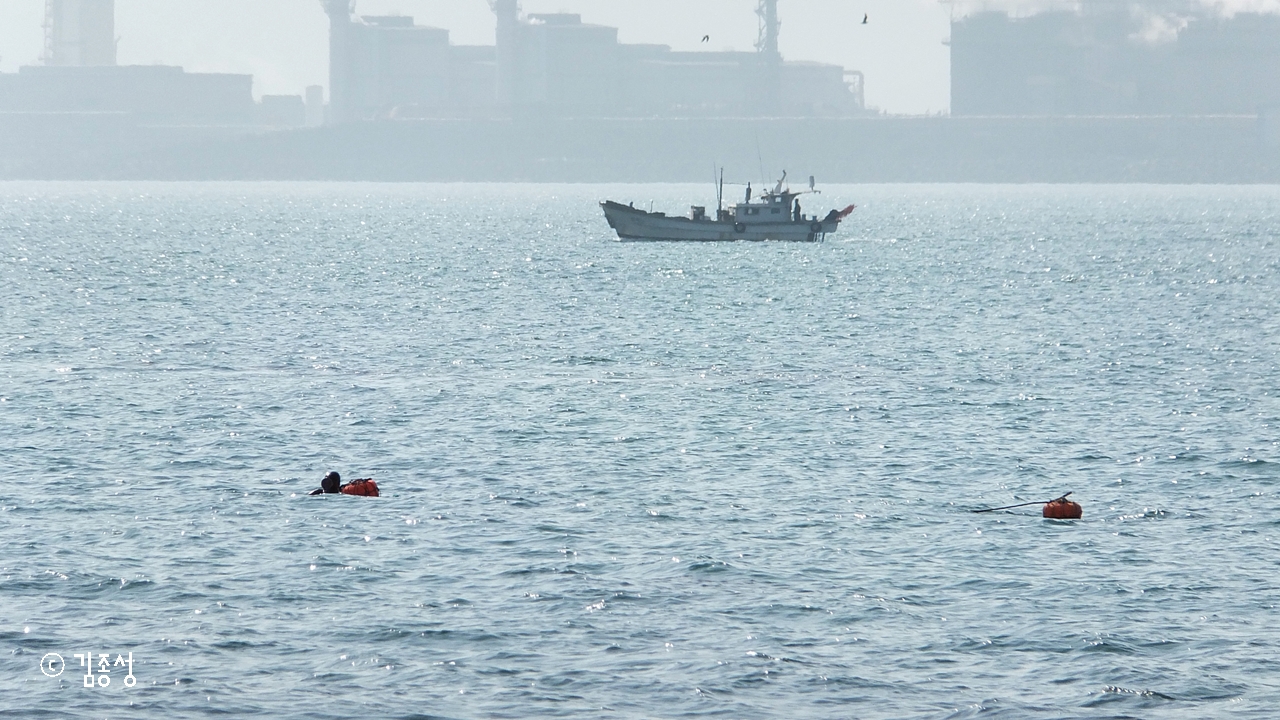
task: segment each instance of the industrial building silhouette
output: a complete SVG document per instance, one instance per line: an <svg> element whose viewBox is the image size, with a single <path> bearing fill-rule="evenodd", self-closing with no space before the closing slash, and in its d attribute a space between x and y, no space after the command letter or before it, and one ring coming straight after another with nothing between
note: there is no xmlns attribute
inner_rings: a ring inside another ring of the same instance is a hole
<svg viewBox="0 0 1280 720"><path fill-rule="evenodd" d="M616 28L585 23L579 14L557 13L520 15L516 0L495 0L496 46L459 46L450 44L448 30L415 25L412 18L401 16L353 16L351 0L322 0L330 19L330 118L337 123L377 119L540 114L577 117L762 117L847 117L864 113L862 74L832 64L784 61L777 49L777 0L760 0L762 32L758 52L674 52L666 45L620 44Z"/></svg>
<svg viewBox="0 0 1280 720"><path fill-rule="evenodd" d="M188 73L178 66L117 66L114 0L46 0L45 47L41 65L21 67L15 74L0 74L0 113L87 113L86 123L105 114L124 114L145 122L190 125L254 124L261 117L252 95L252 75Z"/></svg>
<svg viewBox="0 0 1280 720"><path fill-rule="evenodd" d="M1202 7L1152 3L1147 13L1134 11L1143 5L1102 0L1085 0L1069 9L1042 12L1026 17L1012 17L1004 12L986 11L955 19L950 40L952 75L952 115L1045 116L1190 116L1246 114L1280 108L1280 16L1246 12L1224 17Z"/></svg>
<svg viewBox="0 0 1280 720"><path fill-rule="evenodd" d="M850 117L864 112L861 73L830 64L784 61L777 50L777 0L760 0L761 48L758 52L674 52L666 45L622 45L616 28L585 23L578 14L520 14L516 0L495 0L496 46L452 45L447 29L419 26L409 16L355 16L353 0L319 0L330 19L330 96L327 109L316 109L324 89L297 96L268 96L255 108L251 75L186 73L179 67L116 66L113 0L46 0L46 48L42 65L21 68L17 75L0 75L0 112L125 112L152 121L196 125L301 125L326 120L331 123L403 119L541 114L561 117L794 116Z"/></svg>
<svg viewBox="0 0 1280 720"><path fill-rule="evenodd" d="M834 65L784 60L778 51L778 0L756 0L761 30L755 52L677 52L666 46L619 43L618 31L567 13L521 15L516 0L492 0L497 38L493 46L453 45L446 29L419 26L408 16L355 16L352 0L318 0L330 21L330 87L313 86L298 95L253 97L250 75L189 73L179 67L116 65L113 0L48 0L43 63L0 75L0 178L55 178L672 181L705 179L713 162L739 168L804 168L828 181L1025 181L1280 182L1280 15L1219 15L1187 0L1078 0L1067 10L1049 8L1024 18L993 11L956 16L952 24L952 111L949 117L896 117L865 110L861 74Z"/></svg>

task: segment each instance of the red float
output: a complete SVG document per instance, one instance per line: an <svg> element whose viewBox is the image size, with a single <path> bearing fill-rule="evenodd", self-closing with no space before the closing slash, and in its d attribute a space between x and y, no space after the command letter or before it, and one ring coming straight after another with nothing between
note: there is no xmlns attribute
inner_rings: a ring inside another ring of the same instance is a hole
<svg viewBox="0 0 1280 720"><path fill-rule="evenodd" d="M1063 497L1046 503L1043 507L1043 517L1055 519L1078 519L1082 518L1082 507L1078 503L1067 500Z"/></svg>
<svg viewBox="0 0 1280 720"><path fill-rule="evenodd" d="M379 497L379 490L377 484L371 479L358 479L350 483L340 486L340 492L344 494L360 496L366 496Z"/></svg>

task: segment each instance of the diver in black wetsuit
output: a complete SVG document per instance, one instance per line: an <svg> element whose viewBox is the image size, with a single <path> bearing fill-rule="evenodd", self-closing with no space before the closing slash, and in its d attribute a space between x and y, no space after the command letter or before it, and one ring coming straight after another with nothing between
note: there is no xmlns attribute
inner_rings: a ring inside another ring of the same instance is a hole
<svg viewBox="0 0 1280 720"><path fill-rule="evenodd" d="M339 473L330 470L321 481L321 487L310 492L309 495L332 494L337 494L340 492L341 482Z"/></svg>

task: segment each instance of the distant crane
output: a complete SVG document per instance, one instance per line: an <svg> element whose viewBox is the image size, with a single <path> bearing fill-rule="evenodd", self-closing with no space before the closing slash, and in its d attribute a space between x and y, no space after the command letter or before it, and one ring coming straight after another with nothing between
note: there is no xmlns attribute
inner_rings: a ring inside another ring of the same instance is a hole
<svg viewBox="0 0 1280 720"><path fill-rule="evenodd" d="M764 113L773 113L778 109L781 92L781 84L782 58L779 51L778 42L780 27L777 10L777 0L760 0L756 12L760 19L760 27L756 48L758 52L760 79L756 89L756 95L759 105L758 110Z"/></svg>
<svg viewBox="0 0 1280 720"><path fill-rule="evenodd" d="M760 19L759 36L755 47L763 57L766 63L773 64L779 63L781 59L778 47L778 39L780 27L777 10L777 0L760 0L756 12Z"/></svg>

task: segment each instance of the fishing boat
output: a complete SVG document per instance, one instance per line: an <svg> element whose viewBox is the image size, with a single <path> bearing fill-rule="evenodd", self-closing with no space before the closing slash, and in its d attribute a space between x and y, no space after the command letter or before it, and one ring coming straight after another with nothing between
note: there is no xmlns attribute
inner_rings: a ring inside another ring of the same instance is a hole
<svg viewBox="0 0 1280 720"><path fill-rule="evenodd" d="M688 216L669 216L662 212L647 211L609 200L600 203L609 224L623 241L782 241L821 242L828 234L836 232L840 224L857 206L851 204L842 210L832 210L824 216L804 215L799 200L800 195L819 192L814 189L814 177L809 177L809 191L793 192L786 184L786 172L773 188L753 200L751 186L747 185L744 200L727 210L723 206L723 173L717 187L717 205L715 218L708 216L705 206L691 206Z"/></svg>

